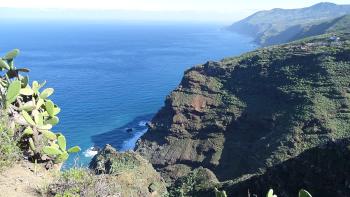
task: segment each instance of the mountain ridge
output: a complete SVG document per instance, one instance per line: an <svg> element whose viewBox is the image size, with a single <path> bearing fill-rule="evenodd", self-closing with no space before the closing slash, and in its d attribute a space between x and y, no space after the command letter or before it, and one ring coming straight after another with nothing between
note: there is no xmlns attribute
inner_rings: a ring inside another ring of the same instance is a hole
<svg viewBox="0 0 350 197"><path fill-rule="evenodd" d="M227 28L228 30L253 37L255 42L264 46L268 45L285 43L288 42L293 41L293 36L301 32L304 26L316 25L322 23L350 14L350 5L339 5L331 3L320 3L306 8L294 9L274 9L266 11L259 11L248 17L233 24ZM281 38L281 32L284 36L288 36L288 38Z"/></svg>

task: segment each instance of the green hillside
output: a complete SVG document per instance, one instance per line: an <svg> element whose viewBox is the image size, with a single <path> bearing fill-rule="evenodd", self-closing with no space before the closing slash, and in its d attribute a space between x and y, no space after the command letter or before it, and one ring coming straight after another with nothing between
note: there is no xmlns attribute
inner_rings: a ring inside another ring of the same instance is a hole
<svg viewBox="0 0 350 197"><path fill-rule="evenodd" d="M330 40L333 34L327 34L288 44L260 49L243 55L239 57L225 59L219 62L211 62L188 69L179 87L168 96L164 106L153 119L150 130L144 135L138 144L137 151L151 162L163 175L167 180L182 180L183 175L190 171L199 167L210 169L220 181L231 180L236 180L226 187L231 196L246 196L247 192L239 193L248 187L261 196L266 190L269 185L277 187L282 196L295 196L291 191L297 192L303 185L307 185L309 190L315 191L319 194L331 195L331 191L338 190L346 193L347 187L339 183L334 185L334 190L316 187L322 180L322 171L326 168L320 168L320 173L314 177L315 185L297 174L305 170L298 168L299 163L287 165L295 177L285 180L294 180L293 184L280 185L281 179L266 179L264 187L252 184L247 186L241 182L257 175L263 176L267 169L274 168L306 152L329 142L350 138L350 35L346 33L338 33L339 41ZM198 192L189 191L189 196L204 196ZM321 163L331 158L319 158ZM299 162L309 162L307 157Z"/></svg>
<svg viewBox="0 0 350 197"><path fill-rule="evenodd" d="M302 34L310 29L311 33L304 36L317 34L311 32L324 32L337 21L333 19L338 18L350 13L350 5L338 5L330 3L320 3L310 7L299 9L275 9L268 11L260 11L242 20L235 23L228 28L232 31L247 35L254 37L256 42L263 45L267 45L285 43L300 38ZM321 33L317 35L323 34Z"/></svg>
<svg viewBox="0 0 350 197"><path fill-rule="evenodd" d="M285 42L292 41L300 39L323 34L328 33L334 33L334 35L336 35L338 31L339 33L348 31L350 27L350 15L346 15L332 20L320 23L314 23L306 25L300 25L292 27L284 31L279 33L278 35L272 36L266 40L269 43L278 43L282 41ZM290 32L295 32L294 29L298 29L298 33L292 33Z"/></svg>
<svg viewBox="0 0 350 197"><path fill-rule="evenodd" d="M280 197L310 197L306 190L316 197L350 196L350 14L350 6L322 3L308 8L288 10L277 9L261 12L233 25L230 29L256 37L257 42L266 45L289 41L293 42L266 47L235 57L226 58L218 62L210 61L187 70L179 86L167 96L164 105L148 125L149 129L138 142L134 151L119 152L108 144L95 155L88 167L77 167L59 172L64 162L80 150L79 146L72 146L62 133L53 131L59 122L58 114L61 110L51 99L54 89L43 88L46 82L30 81L27 68L17 68L14 62L20 50L15 49L0 58L0 97L0 183L0 189L8 196L46 196L64 197L89 196L192 197L221 197L274 196L265 194L272 189Z"/></svg>

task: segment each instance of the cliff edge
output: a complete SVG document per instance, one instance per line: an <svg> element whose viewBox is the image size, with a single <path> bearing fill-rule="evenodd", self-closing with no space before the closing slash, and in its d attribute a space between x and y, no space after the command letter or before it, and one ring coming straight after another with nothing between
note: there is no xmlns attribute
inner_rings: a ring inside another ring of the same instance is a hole
<svg viewBox="0 0 350 197"><path fill-rule="evenodd" d="M220 181L237 179L241 177L262 174L268 169L281 164L300 155L306 151L330 142L350 137L350 77L350 49L349 34L339 34L339 39L333 40L331 33L287 44L260 49L238 57L225 59L219 62L208 62L188 70L180 84L166 99L164 107L158 112L151 122L149 130L138 142L136 151L150 161L156 168L162 172L164 177L175 180L192 170L201 167L211 169Z"/></svg>

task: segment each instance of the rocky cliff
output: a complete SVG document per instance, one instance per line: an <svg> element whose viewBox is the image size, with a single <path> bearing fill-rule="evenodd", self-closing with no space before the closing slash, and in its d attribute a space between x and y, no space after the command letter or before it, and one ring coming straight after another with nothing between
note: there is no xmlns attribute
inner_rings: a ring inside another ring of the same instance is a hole
<svg viewBox="0 0 350 197"><path fill-rule="evenodd" d="M349 102L350 94L350 49L349 34L341 34L338 41L331 40L331 35L324 35L288 44L260 49L243 55L239 57L225 59L219 62L208 62L188 70L180 84L166 99L164 106L152 120L149 131L139 141L136 150L147 159L170 180L175 180L192 170L200 166L211 169L221 181L226 180L238 179L264 173L268 169L272 168L298 156L306 151L335 140L346 138L350 136L350 106ZM301 175L300 182L305 181Z"/></svg>

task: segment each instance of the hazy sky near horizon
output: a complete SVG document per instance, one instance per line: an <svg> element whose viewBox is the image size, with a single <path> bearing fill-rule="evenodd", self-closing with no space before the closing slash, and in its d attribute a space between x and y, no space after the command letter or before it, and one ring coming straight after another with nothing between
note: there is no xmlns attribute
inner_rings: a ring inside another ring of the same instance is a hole
<svg viewBox="0 0 350 197"><path fill-rule="evenodd" d="M151 13L165 13L163 20L181 17L182 18L189 18L201 20L205 20L209 19L214 20L233 20L245 17L259 10L265 10L275 8L289 8L287 9L306 7L321 2L320 0L247 0L243 1L229 0L0 0L0 7L15 8L41 8L39 9L51 8L89 10L110 10L123 11L123 14L131 13L130 19L147 19L147 14L157 18L159 16ZM350 4L350 0L329 0L326 2L330 2L338 4ZM128 17L124 15L124 19L128 19Z"/></svg>

